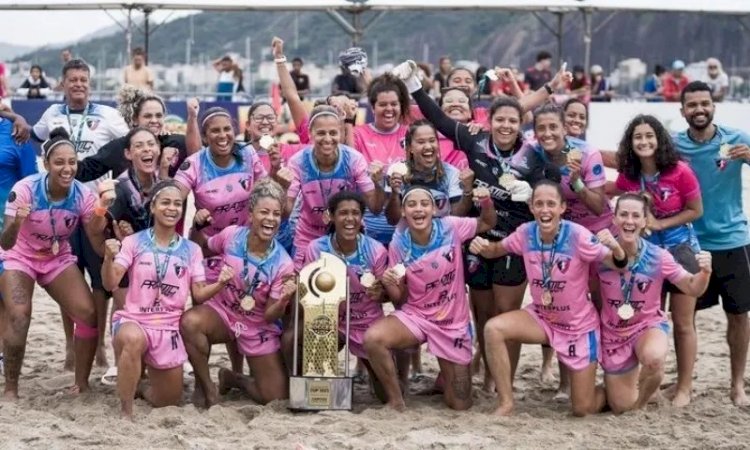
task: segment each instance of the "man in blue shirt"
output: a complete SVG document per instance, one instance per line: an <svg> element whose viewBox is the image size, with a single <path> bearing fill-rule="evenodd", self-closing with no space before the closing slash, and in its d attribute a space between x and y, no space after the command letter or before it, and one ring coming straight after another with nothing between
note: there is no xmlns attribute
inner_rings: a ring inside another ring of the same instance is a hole
<svg viewBox="0 0 750 450"><path fill-rule="evenodd" d="M700 183L704 210L704 215L693 223L702 250L710 251L713 258L713 270L707 292L698 299L697 310L704 309L718 304L720 296L727 318L727 339L730 351L731 371L731 388L730 397L735 405L742 406L750 404L744 390L744 377L750 334L747 314L750 309L750 235L742 201L742 165L750 163L750 135L742 131L713 124L715 106L711 96L711 88L705 83L697 81L688 84L681 93L681 113L689 125L689 129L676 135L675 142L679 153L692 167Z"/></svg>

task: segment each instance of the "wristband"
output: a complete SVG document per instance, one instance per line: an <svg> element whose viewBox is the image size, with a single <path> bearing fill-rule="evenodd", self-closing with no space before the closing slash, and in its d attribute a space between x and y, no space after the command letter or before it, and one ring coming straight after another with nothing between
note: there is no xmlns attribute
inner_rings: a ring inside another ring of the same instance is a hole
<svg viewBox="0 0 750 450"><path fill-rule="evenodd" d="M627 255L622 259L618 259L613 255L613 263L615 267L621 269L626 267L628 263L628 260Z"/></svg>
<svg viewBox="0 0 750 450"><path fill-rule="evenodd" d="M482 198L479 202L479 204L482 209L486 209L488 207L492 205L492 200L489 196Z"/></svg>
<svg viewBox="0 0 750 450"><path fill-rule="evenodd" d="M356 125L356 119L354 118L345 118L344 123L347 124Z"/></svg>
<svg viewBox="0 0 750 450"><path fill-rule="evenodd" d="M547 95L552 95L554 91L553 90L551 86L547 83L546 82L543 86L546 91L549 94Z"/></svg>
<svg viewBox="0 0 750 450"><path fill-rule="evenodd" d="M103 206L95 206L94 209L94 215L98 217L105 217L107 212L107 208Z"/></svg>
<svg viewBox="0 0 750 450"><path fill-rule="evenodd" d="M195 231L200 231L205 228L209 225L208 221L203 222L205 223L199 224L194 222L193 227Z"/></svg>
<svg viewBox="0 0 750 450"><path fill-rule="evenodd" d="M278 64L282 63L286 63L287 61L287 60L286 56L281 56L283 57L276 58L275 57L274 62Z"/></svg>
<svg viewBox="0 0 750 450"><path fill-rule="evenodd" d="M585 185L579 177L574 183L570 184L570 188L576 193L579 193L585 189Z"/></svg>

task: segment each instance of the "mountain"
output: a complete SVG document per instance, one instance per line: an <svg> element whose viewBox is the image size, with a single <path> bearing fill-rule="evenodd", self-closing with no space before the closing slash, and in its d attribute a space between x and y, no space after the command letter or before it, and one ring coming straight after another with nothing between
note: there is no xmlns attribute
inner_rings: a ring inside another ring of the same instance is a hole
<svg viewBox="0 0 750 450"><path fill-rule="evenodd" d="M361 44L374 60L376 44L378 62L395 62L408 58L420 60L428 48L430 61L434 63L441 54L452 55L454 59L472 59L484 64L514 64L524 67L532 65L535 53L545 48L555 54L557 45L555 37L530 13L493 11L394 12L386 14L368 29ZM694 62L714 55L724 62L725 67L750 67L750 38L735 17L704 14L654 13L619 13L593 37L591 61L611 70L617 61L636 56L651 65L655 63L668 64L676 58ZM273 36L278 34L287 41L286 54L321 63L335 61L338 52L349 46L350 38L323 12L249 12L213 13L192 15L194 28L193 61L209 61L229 52L245 55L246 39L251 38L253 59L268 58L268 47ZM150 42L150 60L163 64L184 63L190 31L189 18L181 18L163 25L152 34ZM82 56L93 64L116 68L124 59L124 34L118 32L112 35L79 42L73 46L74 54ZM583 33L580 13L566 14L562 57L572 65L583 63ZM16 58L38 62L50 73L60 70L59 49L41 49ZM610 14L602 11L593 15L594 29ZM134 31L133 46L143 45L143 35ZM555 24L555 17L544 14L548 23ZM368 12L362 20L366 24L370 17ZM298 37L295 49L295 33Z"/></svg>
<svg viewBox="0 0 750 450"><path fill-rule="evenodd" d="M31 51L34 47L16 45L14 44L0 43L0 61L9 60L14 58L19 55L25 54Z"/></svg>

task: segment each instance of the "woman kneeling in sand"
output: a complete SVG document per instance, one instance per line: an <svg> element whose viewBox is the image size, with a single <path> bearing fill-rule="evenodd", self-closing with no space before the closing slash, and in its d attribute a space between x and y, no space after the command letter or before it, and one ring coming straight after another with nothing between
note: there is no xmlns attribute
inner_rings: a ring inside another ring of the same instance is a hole
<svg viewBox="0 0 750 450"><path fill-rule="evenodd" d="M113 345L118 363L117 387L123 417L132 418L134 398L142 372L142 363L148 366L150 386L141 395L155 407L177 405L182 397L183 364L188 358L179 330L179 322L190 294L197 303L207 300L221 290L234 275L230 267L223 267L218 282L207 286L202 262L203 254L198 245L181 237L174 228L182 215L184 203L179 187L173 181L161 181L153 188L150 208L154 223L152 227L127 237L121 242L113 238L106 241L102 277L105 289L110 291L117 287L126 272L130 283L123 309L114 313L112 320Z"/></svg>
<svg viewBox="0 0 750 450"><path fill-rule="evenodd" d="M630 262L625 272L613 271L604 266L599 268L602 294L601 325L603 355L602 359L608 404L615 413L643 407L658 389L663 378L665 361L668 349L669 326L664 313L660 308L663 282L669 281L687 295L695 297L702 295L708 285L712 269L710 252L700 252L694 256L701 271L693 275L676 262L671 253L640 237L647 220L647 204L643 195L628 193L619 197L615 211L614 224L619 230L617 241L624 250Z"/></svg>

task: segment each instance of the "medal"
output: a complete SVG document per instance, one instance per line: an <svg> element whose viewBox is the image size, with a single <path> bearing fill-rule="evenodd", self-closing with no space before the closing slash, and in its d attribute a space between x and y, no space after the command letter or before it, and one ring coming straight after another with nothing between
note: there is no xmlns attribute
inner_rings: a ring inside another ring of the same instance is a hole
<svg viewBox="0 0 750 450"><path fill-rule="evenodd" d="M498 180L498 184L502 187L507 190L509 190L512 185L516 180L516 179L512 174L508 173L505 173L499 177Z"/></svg>
<svg viewBox="0 0 750 450"><path fill-rule="evenodd" d="M618 308L617 313L619 317L623 320L627 320L631 319L634 315L635 314L635 310L634 309L630 303L624 303Z"/></svg>
<svg viewBox="0 0 750 450"><path fill-rule="evenodd" d="M542 298L542 304L545 306L550 306L552 303L552 295L550 291L546 289L543 291Z"/></svg>
<svg viewBox="0 0 750 450"><path fill-rule="evenodd" d="M247 312L251 311L254 308L255 304L255 300L251 295L247 295L241 300L240 305L243 310Z"/></svg>
<svg viewBox="0 0 750 450"><path fill-rule="evenodd" d="M729 153L732 147L733 146L727 143L724 143L720 145L719 154L719 159L722 160L729 160L730 158Z"/></svg>
<svg viewBox="0 0 750 450"><path fill-rule="evenodd" d="M60 250L59 241L56 239L54 239L51 246L51 251L54 256L58 255Z"/></svg>

